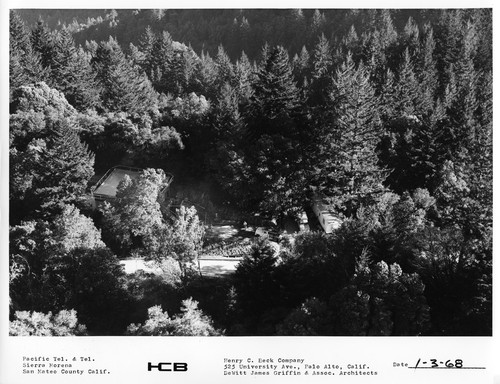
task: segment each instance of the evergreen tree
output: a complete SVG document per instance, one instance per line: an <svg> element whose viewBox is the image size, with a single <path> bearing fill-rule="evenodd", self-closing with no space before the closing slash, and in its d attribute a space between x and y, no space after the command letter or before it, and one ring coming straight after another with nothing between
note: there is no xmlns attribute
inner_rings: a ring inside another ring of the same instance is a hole
<svg viewBox="0 0 500 384"><path fill-rule="evenodd" d="M254 86L254 93L251 100L250 111L251 116L248 120L251 125L251 132L254 137L263 134L283 133L288 137L293 127L292 119L297 112L299 101L299 92L295 83L286 50L282 46L277 46L270 52L266 62L259 71Z"/></svg>
<svg viewBox="0 0 500 384"><path fill-rule="evenodd" d="M202 52L200 59L200 66L198 74L198 80L201 86L203 95L207 96L211 100L215 99L218 89L217 85L218 81L217 76L217 65L208 53Z"/></svg>
<svg viewBox="0 0 500 384"><path fill-rule="evenodd" d="M163 89L176 95L183 95L192 92L199 92L199 84L196 84L196 75L199 65L199 58L191 48L177 42L173 47L172 59L169 66L169 70L167 74L165 74L165 82L162 83Z"/></svg>
<svg viewBox="0 0 500 384"><path fill-rule="evenodd" d="M411 57L408 49L405 49L403 57L403 61L400 66L398 72L398 80L395 86L394 98L393 100L396 104L394 108L394 113L398 116L421 115L422 111L421 104L421 99L419 93L419 85L414 71Z"/></svg>
<svg viewBox="0 0 500 384"><path fill-rule="evenodd" d="M271 48L267 42L265 42L263 46L261 48L258 60L258 68L256 69L260 70L265 67L270 55Z"/></svg>
<svg viewBox="0 0 500 384"><path fill-rule="evenodd" d="M68 102L80 110L83 110L99 106L99 88L90 64L90 59L82 49L76 49L72 36L68 30L64 29L55 35L54 50L54 57L52 61L51 74L55 81L55 88L64 93Z"/></svg>
<svg viewBox="0 0 500 384"><path fill-rule="evenodd" d="M486 72L492 71L492 30L493 32L492 23L492 8L482 8L480 9L475 9L472 15L472 21L478 36L478 41L477 54L475 60L475 64L477 68L482 68Z"/></svg>
<svg viewBox="0 0 500 384"><path fill-rule="evenodd" d="M398 34L395 28L390 9L383 9L376 12L376 29L371 33L372 37L369 46L370 55L368 57L375 55L378 69L377 75L373 77L376 85L380 84L381 77L378 77L386 71L387 65L391 70L395 71L400 60L400 53L397 46L398 38Z"/></svg>
<svg viewBox="0 0 500 384"><path fill-rule="evenodd" d="M420 57L419 73L418 73L420 96L422 107L422 111L425 115L429 115L432 111L435 105L435 101L438 84L438 77L436 65L435 54L436 45L435 43L433 30L431 26L427 24L423 46L421 50Z"/></svg>
<svg viewBox="0 0 500 384"><path fill-rule="evenodd" d="M312 40L313 39L321 33L323 33L324 27L325 29L326 19L324 13L323 13L317 9L316 9L313 14L311 21L310 32Z"/></svg>
<svg viewBox="0 0 500 384"><path fill-rule="evenodd" d="M331 199L332 203L350 215L362 204L375 198L383 189L384 172L378 167L378 160L376 149L379 139L380 125L377 107L377 99L369 81L368 72L362 64L356 67L350 54L345 63L337 71L333 86L333 90L330 97L336 114L325 136L319 138L318 147L319 154L315 164L317 171L315 185Z"/></svg>
<svg viewBox="0 0 500 384"><path fill-rule="evenodd" d="M294 76L298 84L304 88L304 82L307 82L310 77L310 55L306 47L304 45L299 54L295 54L293 61L293 68Z"/></svg>
<svg viewBox="0 0 500 384"><path fill-rule="evenodd" d="M439 83L440 85L439 94L443 96L446 85L451 82L451 73L448 71L451 65L455 64L459 60L462 43L464 37L463 32L463 22L464 10L458 9L456 10L445 10L440 13L438 21L434 29L436 40L436 50L437 68L439 76Z"/></svg>
<svg viewBox="0 0 500 384"><path fill-rule="evenodd" d="M240 59L236 61L235 70L235 74L237 81L237 87L239 96L239 100L244 104L248 103L253 93L252 86L254 74L254 67L253 67L244 51L242 51Z"/></svg>
<svg viewBox="0 0 500 384"><path fill-rule="evenodd" d="M54 127L51 136L47 142L47 149L41 153L40 166L37 177L39 184L35 187L33 192L37 200L43 202L41 206L44 209L54 205L79 201L82 197L88 182L93 175L94 155L80 139L75 129L62 122Z"/></svg>
<svg viewBox="0 0 500 384"><path fill-rule="evenodd" d="M426 188L434 192L436 175L446 155L441 143L440 126L430 118L421 120L413 115L392 119L385 124L385 134L379 147L380 152L379 157L382 164L391 171L386 181L393 191L401 193L419 188Z"/></svg>
<svg viewBox="0 0 500 384"><path fill-rule="evenodd" d="M238 95L236 90L227 83L223 85L217 98L217 103L214 108L213 112L214 116L214 121L210 124L214 130L213 145L220 143L226 143L232 141L234 142L236 135L242 128L242 118L239 111L238 104Z"/></svg>
<svg viewBox="0 0 500 384"><path fill-rule="evenodd" d="M70 126L67 121L55 121L46 139L35 139L31 141L25 151L12 150L13 162L11 166L11 179L16 187L12 193L15 198L12 203L18 210L12 219L23 213L28 215L49 216L58 211L63 204L81 202L88 182L93 175L94 156L81 141L75 128Z"/></svg>
<svg viewBox="0 0 500 384"><path fill-rule="evenodd" d="M156 36L152 30L150 26L147 26L145 31L139 40L137 51L138 55L135 57L135 61L143 70L147 74L152 81L151 76L154 72L155 68L155 61L153 57L155 48L155 44L157 40Z"/></svg>
<svg viewBox="0 0 500 384"><path fill-rule="evenodd" d="M312 116L320 116L325 113L326 106L328 102L328 94L331 90L331 83L332 79L331 75L332 67L332 55L329 42L324 35L321 35L314 49L312 57L311 81L310 88L309 103L312 107L314 111Z"/></svg>
<svg viewBox="0 0 500 384"><path fill-rule="evenodd" d="M376 30L374 32L370 33L364 42L364 54L363 56L367 58L370 74L370 79L376 90L377 94L382 93L384 85L389 81L385 76L389 71L395 72L396 68L389 66L387 47L385 48L380 31Z"/></svg>
<svg viewBox="0 0 500 384"><path fill-rule="evenodd" d="M233 65L230 60L222 45L219 45L215 61L217 65L217 70L218 74L217 77L219 85L225 84L226 83L230 85L234 85L235 79L235 75Z"/></svg>
<svg viewBox="0 0 500 384"><path fill-rule="evenodd" d="M330 44L323 33L318 40L313 52L312 77L315 79L326 78L327 74L331 69L332 61Z"/></svg>
<svg viewBox="0 0 500 384"><path fill-rule="evenodd" d="M261 210L279 215L292 213L300 207L304 188L303 149L299 148L309 140L307 131L299 128L303 122L298 112L299 101L299 92L294 81L286 50L282 47L276 47L269 53L267 61L258 73L254 88L254 92L246 119L251 146L246 149L248 165L255 170L254 179L249 183L255 197L253 204L259 204Z"/></svg>
<svg viewBox="0 0 500 384"><path fill-rule="evenodd" d="M378 11L377 19L379 27L381 40L383 49L387 49L396 43L398 36L397 32L394 26L394 24L392 19L391 10L387 9L383 9Z"/></svg>
<svg viewBox="0 0 500 384"><path fill-rule="evenodd" d="M426 331L429 325L429 309L424 294L424 286L418 274L408 274L403 272L398 264L387 265L384 261L370 267L365 257L358 262L355 275L351 283L332 299L335 316L334 324L338 334L365 335L418 335Z"/></svg>
<svg viewBox="0 0 500 384"><path fill-rule="evenodd" d="M97 79L102 84L103 88L102 98L104 107L113 111L141 112L155 108L157 103L157 95L146 76L131 64L125 56L117 42L111 36L108 41L100 43L93 61L93 65L97 73Z"/></svg>
<svg viewBox="0 0 500 384"><path fill-rule="evenodd" d="M153 44L151 55L151 69L146 68L146 73L150 78L154 86L157 91L167 93L168 89L168 77L171 76L171 69L174 53L173 41L170 35L167 31L163 31L160 35L157 36Z"/></svg>
<svg viewBox="0 0 500 384"><path fill-rule="evenodd" d="M471 128L475 123L476 117L476 112L479 107L477 97L477 87L480 74L474 67L474 59L478 45L477 40L477 35L474 26L468 22L466 29L462 47L460 54L460 59L454 64L453 69L457 88L450 106L449 116L456 121L456 125L465 125L467 130Z"/></svg>
<svg viewBox="0 0 500 384"><path fill-rule="evenodd" d="M380 111L381 117L383 121L389 121L396 116L395 109L398 104L398 100L396 98L396 79L394 73L388 68L384 77L384 82L381 88L380 97Z"/></svg>
<svg viewBox="0 0 500 384"><path fill-rule="evenodd" d="M20 86L41 81L45 79L46 73L42 66L40 57L38 53L32 49L30 36L23 21L15 11L10 10L9 29L9 69L10 93Z"/></svg>
<svg viewBox="0 0 500 384"><path fill-rule="evenodd" d="M277 259L275 255L275 249L267 242L260 242L252 247L251 253L245 256L238 266L235 273L235 286L238 298L238 302L246 313L251 316L255 316L272 306L276 297L278 286L274 277Z"/></svg>
<svg viewBox="0 0 500 384"><path fill-rule="evenodd" d="M51 81L49 85L55 80L50 72L52 68L54 56L54 39L52 33L45 23L40 19L32 31L31 36L31 43L34 51L40 55L41 63L43 67L48 70L51 75L50 78Z"/></svg>
<svg viewBox="0 0 500 384"><path fill-rule="evenodd" d="M420 33L419 28L415 21L411 16L409 18L404 28L403 34L400 36L401 41L400 45L409 51L411 56L415 56L418 54L420 46Z"/></svg>
<svg viewBox="0 0 500 384"><path fill-rule="evenodd" d="M361 41L357 33L354 25L352 25L348 33L343 39L342 43L343 47L343 52L351 52L354 61L357 62L362 59L362 50Z"/></svg>

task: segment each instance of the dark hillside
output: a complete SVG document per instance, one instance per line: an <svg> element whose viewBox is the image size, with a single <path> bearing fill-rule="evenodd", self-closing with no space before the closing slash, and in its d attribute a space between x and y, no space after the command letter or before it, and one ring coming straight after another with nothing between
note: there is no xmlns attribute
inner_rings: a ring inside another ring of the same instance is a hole
<svg viewBox="0 0 500 384"><path fill-rule="evenodd" d="M190 45L199 54L203 51L215 55L219 45L223 45L232 59L236 60L243 50L253 60L258 58L261 48L266 42L270 45L282 44L291 55L299 53L303 46L312 47L322 33L333 41L340 41L353 25L360 36L373 30L377 21L376 10L328 9L324 10L260 9L190 9L144 10L121 9L115 10L61 10L39 9L37 10L19 10L20 15L28 25L34 25L41 18L52 28L60 29L64 25L68 25L77 44L82 44L90 40L98 41L107 40L109 36L114 36L125 50L131 42L136 45L148 25L155 32L168 31L174 40ZM438 16L438 10L427 10L406 9L390 11L396 30L402 31L410 15L420 26L429 21L434 21Z"/></svg>

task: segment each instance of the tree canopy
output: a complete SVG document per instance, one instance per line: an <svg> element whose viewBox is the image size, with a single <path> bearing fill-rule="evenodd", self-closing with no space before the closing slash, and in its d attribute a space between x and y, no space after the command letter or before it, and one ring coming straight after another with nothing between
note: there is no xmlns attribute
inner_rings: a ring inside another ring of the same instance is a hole
<svg viewBox="0 0 500 384"><path fill-rule="evenodd" d="M492 88L492 9L327 9L27 10L10 11L9 55L10 319L19 334L77 334L80 321L90 334L123 334L130 323L129 334L210 335L220 334L243 335L489 335L492 330L493 115ZM213 227L229 222L235 226L242 256L234 274L212 278L200 274L199 256L215 242L228 246ZM121 181L115 198L105 202L95 201L92 188L107 171L120 164L143 170ZM326 235L312 210L322 200L341 225ZM161 272L126 274L121 265L129 258L140 259ZM309 233L275 234L302 221L308 215ZM250 230L261 225L269 229L272 243L258 241Z"/></svg>

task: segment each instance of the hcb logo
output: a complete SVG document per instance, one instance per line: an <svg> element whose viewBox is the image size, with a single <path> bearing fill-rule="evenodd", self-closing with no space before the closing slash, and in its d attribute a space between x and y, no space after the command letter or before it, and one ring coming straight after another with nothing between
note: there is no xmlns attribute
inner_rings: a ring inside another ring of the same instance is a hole
<svg viewBox="0 0 500 384"><path fill-rule="evenodd" d="M164 362L158 363L154 365L150 362L148 362L148 371L152 371L153 369L157 369L158 371L177 372L184 372L188 370L188 364L186 363L181 363L177 362L173 363L169 362Z"/></svg>

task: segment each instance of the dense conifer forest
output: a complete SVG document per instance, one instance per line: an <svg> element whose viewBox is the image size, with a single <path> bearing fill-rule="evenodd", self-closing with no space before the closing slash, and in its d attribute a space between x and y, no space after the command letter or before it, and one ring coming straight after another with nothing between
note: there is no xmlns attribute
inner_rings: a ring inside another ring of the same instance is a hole
<svg viewBox="0 0 500 384"><path fill-rule="evenodd" d="M18 10L10 13L10 238L10 334L15 335L429 335L492 335L492 9L442 10L248 10L206 10ZM241 257L234 273L203 275L199 257L210 252L227 259L228 244L209 236L218 225L231 221L243 234L269 220L273 223L277 238L249 236L238 248ZM110 167L121 164L144 169L137 178L124 177L114 199L92 205L92 188ZM325 199L342 224L330 234L314 223L311 207L318 195ZM133 258L146 261L162 272L125 272L122 261ZM305 213L310 218L310 230L282 232L289 222L298 223Z"/></svg>

